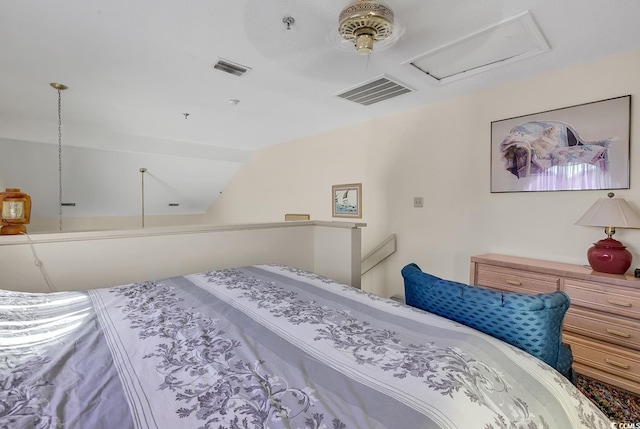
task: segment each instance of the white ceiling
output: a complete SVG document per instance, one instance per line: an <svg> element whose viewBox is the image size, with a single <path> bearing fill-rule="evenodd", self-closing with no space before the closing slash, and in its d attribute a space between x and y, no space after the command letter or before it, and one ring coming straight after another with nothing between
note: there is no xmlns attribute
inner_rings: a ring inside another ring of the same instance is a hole
<svg viewBox="0 0 640 429"><path fill-rule="evenodd" d="M57 93L48 84L57 81L70 87L62 92L63 146L79 148L64 161L82 162L79 153L89 154L91 168L65 167L66 199L78 203L66 216L113 214L110 202L124 188L138 187L140 167L147 167L164 186L162 192L150 190L149 199L164 208L164 202L182 202L177 211L159 208L152 213L202 213L241 164L250 160L251 151L389 114L622 51L640 49L640 3L636 0L503 0L386 0L396 15L394 40L375 46L371 57L355 55L350 44L337 37L337 17L349 0L55 0L2 1L0 5L0 145L32 151L28 159L51 162L54 177L42 184L29 176L9 174L8 157L0 158L0 184L57 195L57 155L36 155L38 145L20 142L57 143ZM405 62L528 10L550 47L548 52L445 84L438 84ZM335 97L336 93L385 74L416 90L411 93L366 107ZM211 69L219 57L253 69L241 78ZM52 198L51 206L34 202L34 216L57 214L57 198ZM104 150L112 151L104 168L92 166ZM140 205L132 203L123 214L137 214ZM96 176L90 181L80 179L77 169ZM292 16L296 21L287 31L283 17ZM229 98L240 100L237 105L228 102Z"/></svg>

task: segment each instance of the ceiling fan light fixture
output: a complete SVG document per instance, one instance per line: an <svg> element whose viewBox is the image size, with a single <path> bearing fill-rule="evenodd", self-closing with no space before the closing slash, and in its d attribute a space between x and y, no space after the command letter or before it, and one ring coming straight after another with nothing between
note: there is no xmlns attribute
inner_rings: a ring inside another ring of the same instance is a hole
<svg viewBox="0 0 640 429"><path fill-rule="evenodd" d="M392 34L394 17L393 11L387 6L372 0L359 0L348 6L340 12L338 31L341 37L347 40L354 42L357 54L368 55L372 53L374 42L386 39Z"/></svg>
<svg viewBox="0 0 640 429"><path fill-rule="evenodd" d="M369 55L372 53L375 33L371 32L369 28L364 28L358 30L354 32L356 53L360 55Z"/></svg>

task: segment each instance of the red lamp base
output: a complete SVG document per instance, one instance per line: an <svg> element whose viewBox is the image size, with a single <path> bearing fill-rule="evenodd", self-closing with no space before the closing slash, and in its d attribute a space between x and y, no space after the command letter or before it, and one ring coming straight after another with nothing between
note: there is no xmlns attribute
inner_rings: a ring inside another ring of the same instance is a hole
<svg viewBox="0 0 640 429"><path fill-rule="evenodd" d="M598 241L594 246L589 249L587 253L589 264L594 271L613 274L625 274L631 265L632 259L632 255L621 242L611 238L607 238Z"/></svg>

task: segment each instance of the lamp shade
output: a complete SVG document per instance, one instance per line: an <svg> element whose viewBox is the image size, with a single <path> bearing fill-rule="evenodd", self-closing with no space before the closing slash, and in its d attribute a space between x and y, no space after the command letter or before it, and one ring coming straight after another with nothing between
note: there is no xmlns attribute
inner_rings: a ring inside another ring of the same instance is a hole
<svg viewBox="0 0 640 429"><path fill-rule="evenodd" d="M575 222L575 225L588 226L631 228L640 228L640 217L629 205L624 198L620 198L611 197L598 199L582 217Z"/></svg>

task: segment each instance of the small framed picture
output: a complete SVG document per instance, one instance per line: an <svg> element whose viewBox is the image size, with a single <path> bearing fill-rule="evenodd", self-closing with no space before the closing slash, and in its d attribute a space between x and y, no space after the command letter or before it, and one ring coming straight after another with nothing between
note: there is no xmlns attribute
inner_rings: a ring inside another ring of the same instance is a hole
<svg viewBox="0 0 640 429"><path fill-rule="evenodd" d="M332 185L332 217L358 218L362 218L362 183L358 183L354 184L350 184Z"/></svg>

